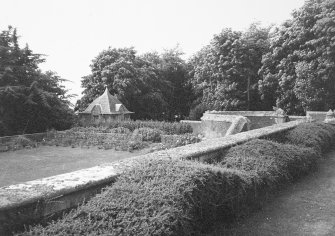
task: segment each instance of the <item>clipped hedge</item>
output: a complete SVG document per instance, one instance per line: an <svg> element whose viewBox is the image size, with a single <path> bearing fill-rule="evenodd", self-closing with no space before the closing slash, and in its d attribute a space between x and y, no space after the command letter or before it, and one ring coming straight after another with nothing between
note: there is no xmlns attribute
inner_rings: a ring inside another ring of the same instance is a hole
<svg viewBox="0 0 335 236"><path fill-rule="evenodd" d="M251 182L246 174L239 171L225 169L190 161L166 160L146 160L138 166L121 175L115 183L93 198L87 203L59 220L50 224L46 227L36 226L27 231L22 235L158 235L198 235L209 230L218 219L229 218L243 201L247 189Z"/></svg>
<svg viewBox="0 0 335 236"><path fill-rule="evenodd" d="M322 123L302 123L295 128L291 130L285 135L284 140L287 144L288 143L300 146L310 147L315 149L321 152L324 152L331 148L333 142L335 138L335 126L330 124Z"/></svg>
<svg viewBox="0 0 335 236"><path fill-rule="evenodd" d="M122 127L127 129L131 131L132 133L135 129L144 128L158 129L160 130L166 134L179 134L177 135L188 133L192 133L192 128L189 124L185 123L175 122L153 121L144 121L138 120L134 121L130 120L128 121L113 121L108 124L108 126L93 126L95 125L88 127L76 127L72 128L73 131L80 132L96 132L109 133L113 129Z"/></svg>
<svg viewBox="0 0 335 236"><path fill-rule="evenodd" d="M316 165L316 161L320 156L319 152L318 152L312 148L295 146L290 144L283 144L266 140L255 139L243 144L231 148L228 151L217 164L225 168L230 168L245 171L254 176L254 181L260 184L264 183L267 188L277 187L281 183L285 183L302 175L307 173L310 169Z"/></svg>

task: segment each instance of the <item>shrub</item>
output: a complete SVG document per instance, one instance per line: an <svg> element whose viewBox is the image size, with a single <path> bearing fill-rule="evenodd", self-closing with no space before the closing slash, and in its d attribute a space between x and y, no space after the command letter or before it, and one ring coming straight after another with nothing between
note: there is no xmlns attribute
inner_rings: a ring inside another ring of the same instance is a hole
<svg viewBox="0 0 335 236"><path fill-rule="evenodd" d="M34 142L28 138L22 135L20 135L16 137L11 141L16 145L22 146L24 147L29 146L33 146L34 144Z"/></svg>
<svg viewBox="0 0 335 236"><path fill-rule="evenodd" d="M112 133L127 134L131 133L131 132L128 128L122 127L119 127L115 128L109 129L109 132Z"/></svg>
<svg viewBox="0 0 335 236"><path fill-rule="evenodd" d="M160 142L161 140L161 136L162 132L161 131L157 129L145 128L140 128L133 131L133 137L136 137L140 135L142 137L142 141Z"/></svg>
<svg viewBox="0 0 335 236"><path fill-rule="evenodd" d="M148 144L144 142L135 140L128 142L127 145L127 150L131 152L135 150L138 150L148 147Z"/></svg>
<svg viewBox="0 0 335 236"><path fill-rule="evenodd" d="M183 135L162 135L162 143L165 145L172 147L177 147L186 145L199 142L202 140L197 136L192 134L185 134Z"/></svg>
<svg viewBox="0 0 335 236"><path fill-rule="evenodd" d="M221 160L219 160L218 164L223 167L246 171L254 176L254 180L260 183L264 183L271 187L276 187L281 182L286 182L289 180L294 179L307 172L311 167L315 166L317 158L319 157L319 153L312 148L300 147L294 145L277 143L272 141L256 139L231 148Z"/></svg>
<svg viewBox="0 0 335 236"><path fill-rule="evenodd" d="M315 149L321 152L327 151L331 146L334 141L335 135L335 128L332 124L318 123L302 123L295 128L287 132L285 136L285 142L301 146L310 147Z"/></svg>
<svg viewBox="0 0 335 236"><path fill-rule="evenodd" d="M208 231L214 224L217 219L228 218L244 198L246 188L249 183L247 178L242 172L224 169L190 161L162 160L157 160L144 161L138 166L121 175L119 179L111 186L107 188L100 194L91 199L88 203L67 215L62 219L43 228L39 225L23 235L143 235L198 235L202 232Z"/></svg>

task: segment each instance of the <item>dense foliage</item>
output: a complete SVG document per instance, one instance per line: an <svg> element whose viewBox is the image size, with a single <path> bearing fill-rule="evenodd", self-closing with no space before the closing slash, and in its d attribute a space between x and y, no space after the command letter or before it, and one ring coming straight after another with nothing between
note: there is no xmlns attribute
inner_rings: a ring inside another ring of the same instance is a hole
<svg viewBox="0 0 335 236"><path fill-rule="evenodd" d="M258 71L261 66L262 55L267 51L269 28L261 28L256 24L252 24L246 32L234 31L230 29L225 29L219 34L214 36L210 44L204 48L190 60L191 74L191 82L198 99L195 103L194 109L199 109L200 105L203 109L230 110L257 110L261 109L260 97L257 90L257 86L259 78Z"/></svg>
<svg viewBox="0 0 335 236"><path fill-rule="evenodd" d="M170 120L179 119L188 115L188 109L191 97L190 89L187 85L187 77L186 63L181 58L182 53L175 49L169 50L161 55L154 53L148 53L139 57L133 48L123 48L119 49L109 48L99 54L93 61L91 66L92 74L83 77L82 85L85 89L83 98L77 102L76 109L81 110L86 108L94 99L102 94L105 86L107 86L110 92L117 95L127 108L135 113L133 118L138 119L143 119Z"/></svg>
<svg viewBox="0 0 335 236"><path fill-rule="evenodd" d="M232 148L214 164L210 164L160 157L143 158L122 174L115 183L93 198L86 204L79 207L59 220L51 223L46 226L35 226L21 235L79 235L84 234L103 235L201 235L209 232L217 223L221 226L238 216L246 213L253 207L264 200L264 196L282 185L294 180L307 172L316 165L316 161L320 156L320 149L297 145L279 143L267 140L253 140ZM314 134L321 138L320 147L329 145L328 138L335 139L335 127L328 127L329 133L324 132L326 126L315 124L303 124L294 129L286 138L290 139L294 136L303 136L310 125Z"/></svg>
<svg viewBox="0 0 335 236"><path fill-rule="evenodd" d="M308 0L302 8L293 13L293 18L287 21L275 30L270 40L270 51L263 56L263 63L260 73L262 76L260 83L260 91L264 100L270 101L285 110L290 114L302 114L307 110L327 110L335 108L335 0Z"/></svg>
<svg viewBox="0 0 335 236"><path fill-rule="evenodd" d="M279 26L262 27L259 23L254 23L245 31L235 31L226 28L220 33L214 36L209 45L204 47L186 62L181 58L182 54L177 47L160 54L154 52L138 56L133 48L125 48L121 49L109 48L98 55L91 64L92 74L82 78L82 85L85 89L83 98L77 102L77 109L84 109L91 101L102 93L105 85L109 88L111 92L117 94L122 102L131 110L135 112L135 118L174 120L188 117L192 119L199 119L205 110L211 109L222 110L272 110L274 106L281 108L289 114L301 115L307 110L327 110L335 107L335 0L307 0L301 9L294 11L291 18Z"/></svg>
<svg viewBox="0 0 335 236"><path fill-rule="evenodd" d="M16 29L10 27L0 33L0 136L6 135L41 132L51 128L62 129L69 128L72 123L74 118L72 110L70 110L67 92L61 84L65 81L55 73L51 72L42 73L38 68L38 64L44 61L41 55L33 53L28 46L20 49Z"/></svg>

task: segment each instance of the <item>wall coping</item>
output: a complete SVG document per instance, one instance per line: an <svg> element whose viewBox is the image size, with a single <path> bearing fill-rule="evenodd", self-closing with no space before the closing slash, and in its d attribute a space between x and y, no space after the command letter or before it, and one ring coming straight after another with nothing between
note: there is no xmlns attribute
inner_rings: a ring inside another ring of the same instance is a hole
<svg viewBox="0 0 335 236"><path fill-rule="evenodd" d="M201 121L193 120L180 120L181 123L201 123Z"/></svg>
<svg viewBox="0 0 335 236"><path fill-rule="evenodd" d="M206 111L206 113L211 114L231 115L251 116L277 116L277 113L274 111Z"/></svg>
<svg viewBox="0 0 335 236"><path fill-rule="evenodd" d="M22 208L30 204L47 204L48 200L69 194L85 189L106 183L111 183L117 176L128 168L135 166L138 162L143 160L144 158L149 160L154 158L185 159L194 159L202 161L214 154L219 154L224 150L231 147L248 141L252 139L261 138L286 131L295 127L304 121L298 120L257 129L224 137L207 140L197 143L171 149L159 151L118 161L116 162L103 164L98 166L73 172L36 180L14 185L0 187L0 225L2 220L7 219L9 211L18 211L15 209ZM34 217L38 218L55 213L50 208L48 212L40 212ZM82 201L77 203L79 205Z"/></svg>

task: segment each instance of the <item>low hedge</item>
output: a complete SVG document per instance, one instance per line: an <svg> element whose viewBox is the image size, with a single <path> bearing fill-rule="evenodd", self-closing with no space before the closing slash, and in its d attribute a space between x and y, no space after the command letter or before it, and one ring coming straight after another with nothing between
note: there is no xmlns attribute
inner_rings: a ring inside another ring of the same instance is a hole
<svg viewBox="0 0 335 236"><path fill-rule="evenodd" d="M167 146L172 147L177 147L195 143L199 142L202 140L197 135L191 134L186 134L182 135L162 135L161 138L162 143Z"/></svg>
<svg viewBox="0 0 335 236"><path fill-rule="evenodd" d="M134 121L131 120L127 121L113 121L108 124L108 126L95 126L93 123L91 126L87 127L76 127L72 128L73 131L78 132L97 132L108 133L115 129L116 128L121 128L119 127L125 128L131 131L132 132L137 129L141 128L145 128L158 129L165 133L170 135L175 134L179 135L182 134L188 133L192 133L192 128L189 124L185 123L175 122L153 121L144 121L138 120Z"/></svg>
<svg viewBox="0 0 335 236"><path fill-rule="evenodd" d="M281 183L285 183L306 173L313 167L316 165L316 160L320 157L320 153L312 148L304 147L288 144L283 144L266 140L255 139L241 145L230 148L224 157L223 155L217 164L225 168L230 168L245 171L254 176L254 181L261 185L265 184L267 188L277 187Z"/></svg>
<svg viewBox="0 0 335 236"><path fill-rule="evenodd" d="M23 135L16 135L18 136L13 136L13 138L7 138L3 140L6 142L1 142L0 145L0 152L12 151L19 150L26 148L30 148L37 147L37 142Z"/></svg>
<svg viewBox="0 0 335 236"><path fill-rule="evenodd" d="M322 123L301 123L295 128L287 132L283 140L287 143L294 144L300 146L310 147L315 149L321 152L325 152L331 147L335 137L335 126L330 124Z"/></svg>
<svg viewBox="0 0 335 236"><path fill-rule="evenodd" d="M218 219L227 218L242 204L247 189L251 182L244 172L216 167L191 161L179 161L166 159L145 161L139 165L123 174L113 185L107 188L100 194L92 198L89 202L57 221L52 223L45 227L35 226L21 235L158 235L197 235L210 229Z"/></svg>

